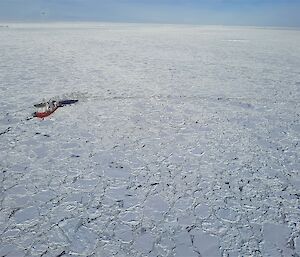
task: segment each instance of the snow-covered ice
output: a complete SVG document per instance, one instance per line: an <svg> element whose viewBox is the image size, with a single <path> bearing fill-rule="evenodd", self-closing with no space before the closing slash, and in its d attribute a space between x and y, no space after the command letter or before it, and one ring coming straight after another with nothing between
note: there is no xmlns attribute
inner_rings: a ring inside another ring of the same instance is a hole
<svg viewBox="0 0 300 257"><path fill-rule="evenodd" d="M299 162L300 108L300 30L235 27L211 27L172 25L105 24L97 23L47 23L41 24L12 24L0 28L0 195L0 256L177 256L181 257L250 256L300 256L300 166ZM40 102L43 98L78 98L78 104L58 109L52 116L43 120L28 118L34 110L33 104Z"/></svg>

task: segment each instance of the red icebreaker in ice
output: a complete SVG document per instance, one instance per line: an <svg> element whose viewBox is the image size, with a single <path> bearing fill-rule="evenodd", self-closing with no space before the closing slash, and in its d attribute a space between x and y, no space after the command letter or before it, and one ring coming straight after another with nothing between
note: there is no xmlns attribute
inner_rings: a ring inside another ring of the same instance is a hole
<svg viewBox="0 0 300 257"><path fill-rule="evenodd" d="M42 119L50 115L54 112L60 107L78 102L78 100L63 100L58 102L56 101L50 101L37 104L33 105L39 109L32 115L35 117L42 118Z"/></svg>
<svg viewBox="0 0 300 257"><path fill-rule="evenodd" d="M44 118L48 116L57 110L58 107L60 107L58 103L55 101L53 101L49 102L33 105L39 109L34 113L34 116L40 118Z"/></svg>

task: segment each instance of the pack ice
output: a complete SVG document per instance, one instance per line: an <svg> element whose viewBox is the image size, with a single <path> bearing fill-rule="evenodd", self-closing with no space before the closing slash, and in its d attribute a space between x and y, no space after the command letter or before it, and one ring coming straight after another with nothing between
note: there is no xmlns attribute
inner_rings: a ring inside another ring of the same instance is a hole
<svg viewBox="0 0 300 257"><path fill-rule="evenodd" d="M300 32L296 29L229 27L84 23L22 24L0 26L0 256L97 256L176 257L300 256L300 186L299 144L300 76ZM32 105L44 99L79 99L78 104L60 108L45 120L27 119L34 110Z"/></svg>

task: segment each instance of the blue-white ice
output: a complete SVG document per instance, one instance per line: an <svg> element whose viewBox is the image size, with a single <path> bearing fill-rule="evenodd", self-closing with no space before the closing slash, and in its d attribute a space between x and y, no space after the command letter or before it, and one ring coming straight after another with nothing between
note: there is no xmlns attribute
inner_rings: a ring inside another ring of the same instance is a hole
<svg viewBox="0 0 300 257"><path fill-rule="evenodd" d="M300 256L300 166L299 162L300 108L300 31L283 29L111 24L10 24L0 28L0 249L0 256L119 256L177 256L181 257L250 256ZM79 98L78 104L58 109L51 117L44 120L26 119L34 110L33 104L53 97Z"/></svg>

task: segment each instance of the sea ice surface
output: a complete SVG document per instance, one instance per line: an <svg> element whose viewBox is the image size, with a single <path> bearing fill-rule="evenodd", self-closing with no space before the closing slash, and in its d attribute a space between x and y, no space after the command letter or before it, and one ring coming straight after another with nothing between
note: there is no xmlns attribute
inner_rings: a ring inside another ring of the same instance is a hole
<svg viewBox="0 0 300 257"><path fill-rule="evenodd" d="M300 31L295 29L166 25L84 23L12 24L0 28L0 256L128 256L132 257L165 256L191 257L240 256L300 256L300 192L299 136L300 132ZM35 104L50 98L60 99L75 98L80 102L59 109L51 116L43 120L30 118Z"/></svg>

